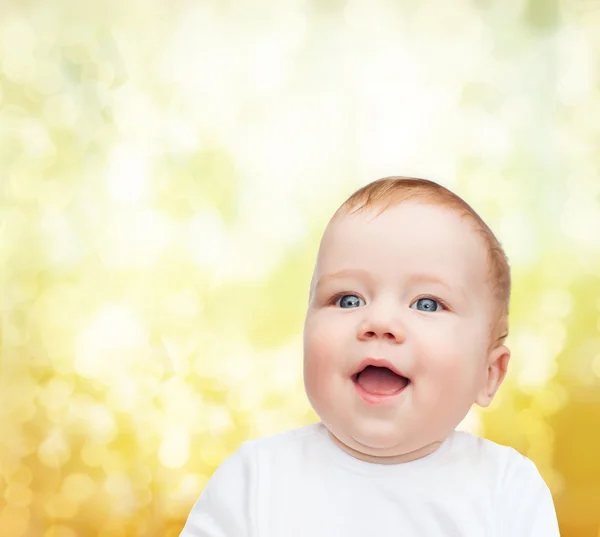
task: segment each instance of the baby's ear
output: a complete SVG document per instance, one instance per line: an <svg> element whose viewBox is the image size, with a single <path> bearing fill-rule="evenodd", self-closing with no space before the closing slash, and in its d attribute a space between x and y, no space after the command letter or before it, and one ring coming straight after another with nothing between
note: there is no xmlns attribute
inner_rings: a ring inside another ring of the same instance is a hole
<svg viewBox="0 0 600 537"><path fill-rule="evenodd" d="M485 372L484 381L477 395L475 401L479 406L484 407L489 406L506 375L510 356L510 350L504 345L500 345L491 351L487 358L487 367Z"/></svg>

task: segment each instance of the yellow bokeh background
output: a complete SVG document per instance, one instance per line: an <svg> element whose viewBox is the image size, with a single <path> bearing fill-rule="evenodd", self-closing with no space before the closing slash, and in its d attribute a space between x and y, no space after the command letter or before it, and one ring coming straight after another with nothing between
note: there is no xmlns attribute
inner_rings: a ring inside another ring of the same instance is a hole
<svg viewBox="0 0 600 537"><path fill-rule="evenodd" d="M335 208L356 189L375 178L398 174L425 177L444 183L471 203L497 232L511 260L514 282L509 343L513 353L510 373L491 409L471 412L460 427L516 448L534 460L553 492L563 537L599 537L600 533L600 4L592 0L320 1L23 1L3 0L0 13L0 537L177 537L191 508L215 468L245 440L317 421L303 392L301 337L310 277L321 232Z"/></svg>

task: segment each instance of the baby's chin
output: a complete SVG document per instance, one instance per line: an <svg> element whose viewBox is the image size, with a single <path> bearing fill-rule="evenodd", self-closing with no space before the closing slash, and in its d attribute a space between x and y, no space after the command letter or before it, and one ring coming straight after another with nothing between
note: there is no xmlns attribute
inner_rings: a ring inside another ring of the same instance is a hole
<svg viewBox="0 0 600 537"><path fill-rule="evenodd" d="M398 426L394 426L390 424L383 423L368 428L362 427L340 427L333 426L328 428L338 441L352 449L365 454L373 456L387 456L400 454L404 452L407 447L407 443L412 444L414 442L407 442L404 432Z"/></svg>
<svg viewBox="0 0 600 537"><path fill-rule="evenodd" d="M396 425L385 423L374 424L367 428L363 427L352 429L341 427L329 426L325 423L332 439L340 448L356 458L372 462L389 463L409 462L427 455L439 447L443 439L431 440L405 430Z"/></svg>

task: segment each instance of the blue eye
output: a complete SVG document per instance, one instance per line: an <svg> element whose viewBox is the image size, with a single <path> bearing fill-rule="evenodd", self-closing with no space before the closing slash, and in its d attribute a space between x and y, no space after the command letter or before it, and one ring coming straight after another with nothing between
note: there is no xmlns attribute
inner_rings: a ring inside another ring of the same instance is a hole
<svg viewBox="0 0 600 537"><path fill-rule="evenodd" d="M339 305L342 309L354 308L359 307L361 300L364 305L364 301L356 295L351 294L347 294L341 296L336 300L335 305Z"/></svg>
<svg viewBox="0 0 600 537"><path fill-rule="evenodd" d="M430 312L434 312L442 309L441 304L437 301L433 299L429 298L420 298L411 304L411 308L421 311ZM412 307L416 306L415 308Z"/></svg>

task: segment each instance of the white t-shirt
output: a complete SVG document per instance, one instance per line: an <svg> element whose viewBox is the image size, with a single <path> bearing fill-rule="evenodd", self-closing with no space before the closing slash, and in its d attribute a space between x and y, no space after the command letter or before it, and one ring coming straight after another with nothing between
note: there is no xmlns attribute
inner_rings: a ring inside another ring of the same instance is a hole
<svg viewBox="0 0 600 537"><path fill-rule="evenodd" d="M346 453L333 442L323 424L317 423L265 438L247 441L216 470L191 512L180 537L527 537L558 537L559 533L553 501L549 490L533 463L515 450L464 432L454 431L434 453L414 461L392 465L371 463L359 460Z"/></svg>

